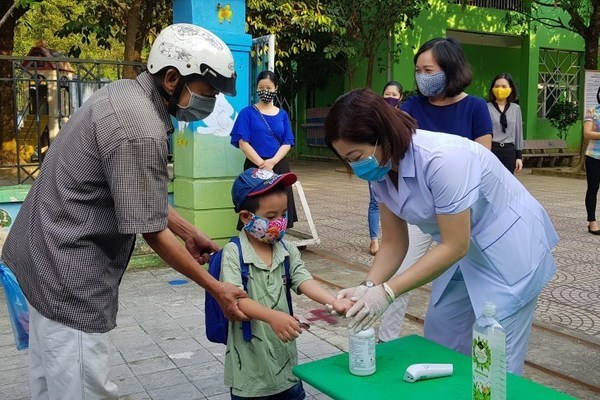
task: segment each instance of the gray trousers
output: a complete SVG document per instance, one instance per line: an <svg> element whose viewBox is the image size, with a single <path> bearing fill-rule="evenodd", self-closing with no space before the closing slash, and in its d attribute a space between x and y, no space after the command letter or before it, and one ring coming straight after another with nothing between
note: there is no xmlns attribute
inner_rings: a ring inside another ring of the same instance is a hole
<svg viewBox="0 0 600 400"><path fill-rule="evenodd" d="M32 400L107 400L118 399L117 386L108 380L109 370L109 347L110 341L108 333L87 333L71 328L52 320L46 318L29 304L30 317L29 324L30 387Z"/></svg>

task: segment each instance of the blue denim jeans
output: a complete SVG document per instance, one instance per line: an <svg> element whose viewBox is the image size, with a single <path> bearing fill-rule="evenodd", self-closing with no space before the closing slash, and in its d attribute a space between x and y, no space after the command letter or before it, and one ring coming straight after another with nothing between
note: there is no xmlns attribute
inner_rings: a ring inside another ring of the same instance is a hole
<svg viewBox="0 0 600 400"><path fill-rule="evenodd" d="M243 397L237 396L231 393L231 399L234 400L301 400L305 399L306 395L301 381L299 383L284 391L274 395L257 397Z"/></svg>
<svg viewBox="0 0 600 400"><path fill-rule="evenodd" d="M370 198L368 212L368 220L370 239L374 240L378 239L379 233L379 217L380 219L379 207L377 201L375 200L371 186L369 182L369 192Z"/></svg>

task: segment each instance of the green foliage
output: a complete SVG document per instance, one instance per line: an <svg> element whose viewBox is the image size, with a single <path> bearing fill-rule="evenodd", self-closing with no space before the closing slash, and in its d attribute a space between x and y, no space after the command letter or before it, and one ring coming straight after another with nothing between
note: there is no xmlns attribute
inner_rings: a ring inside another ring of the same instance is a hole
<svg viewBox="0 0 600 400"><path fill-rule="evenodd" d="M298 87L306 87L308 91L324 86L332 75L343 72L345 59L336 55L328 54L328 47L344 34L344 28L340 26L336 15L329 5L332 1L306 0L246 0L246 20L248 33L254 37L258 37L272 34L276 34L276 70L285 81L280 84L279 90L285 98L290 99L294 98Z"/></svg>
<svg viewBox="0 0 600 400"><path fill-rule="evenodd" d="M566 140L571 126L579 120L579 112L577 103L569 101L565 99L560 99L554 104L553 104L547 115L547 117L552 127L556 128L558 131L557 135L561 139Z"/></svg>
<svg viewBox="0 0 600 400"><path fill-rule="evenodd" d="M321 33L335 34L339 29L334 20L326 11L323 2L312 0L300 1L278 0L266 2L262 0L248 0L246 4L247 10L247 24L249 33L256 37L271 34L277 34L277 52L278 66L283 66L284 60L294 58L301 53L318 51L317 34Z"/></svg>
<svg viewBox="0 0 600 400"><path fill-rule="evenodd" d="M375 55L380 45L386 41L390 32L398 25L410 29L413 20L427 2L426 0L292 0L275 0L267 2L260 0L248 0L246 4L248 32L255 37L270 34L277 34L276 65L279 72L286 77L293 77L293 86L305 85L309 91L325 85L332 75L346 73L350 78L360 63L359 57L363 56L367 58L369 63L369 71L366 84L370 87L375 61Z"/></svg>
<svg viewBox="0 0 600 400"><path fill-rule="evenodd" d="M521 11L509 11L503 19L507 30L519 34L525 34L531 30L534 32L541 26L551 29L563 29L578 35L586 42L586 51L592 50L597 51L597 45L600 35L600 0L565 0L557 1L523 0ZM586 58L586 69L596 69L597 61L597 54Z"/></svg>
<svg viewBox="0 0 600 400"><path fill-rule="evenodd" d="M29 7L34 3L39 2L44 0L19 0L21 1L17 1L17 7L21 8L25 8Z"/></svg>
<svg viewBox="0 0 600 400"><path fill-rule="evenodd" d="M277 36L276 55L276 67L284 68L292 61L300 61L305 54L310 53L321 52L328 41L340 34L340 28L335 18L325 6L323 2L316 0L307 0L303 1L275 0L267 2L260 0L248 0L246 4L247 10L247 22L248 32L255 37L273 34Z"/></svg>
<svg viewBox="0 0 600 400"><path fill-rule="evenodd" d="M88 41L80 34L72 34L67 37L59 38L54 33L70 22L68 18L76 19L98 2L94 0L46 0L31 6L30 10L19 20L15 30L15 45L13 55L24 55L40 40L44 41L47 47L66 55L73 47L80 46L80 57L86 59L122 59L123 45L115 38L110 39L110 46L100 47L92 37ZM88 43L83 46L83 42Z"/></svg>
<svg viewBox="0 0 600 400"><path fill-rule="evenodd" d="M81 43L74 43L68 51L69 56L80 57L83 47L89 47L92 43L106 50L110 50L116 42L126 46L125 41L127 33L127 19L133 17L130 13L133 1L128 0L103 2L91 1L82 13L76 15L67 8L63 9L63 14L67 22L55 33L60 38L68 38L76 34L80 39ZM140 29L135 34L136 41L135 46L141 50L148 42L151 37L155 37L162 28L170 23L172 15L172 0L143 0L141 4L140 15L134 16L140 19Z"/></svg>
<svg viewBox="0 0 600 400"><path fill-rule="evenodd" d="M331 0L339 16L338 23L345 29L346 33L337 43L336 47L330 49L333 51L338 50L344 52L344 56L351 61L348 65L348 72L352 74L351 70L356 68L361 61L355 58L353 52L345 52L347 49L358 47L358 53L367 59L367 73L365 86L370 88L375 65L375 56L380 46L388 41L388 35L398 27L402 29L413 29L413 21L428 3L428 0L382 0L378 1L366 0ZM402 47L397 47L394 52L395 60Z"/></svg>

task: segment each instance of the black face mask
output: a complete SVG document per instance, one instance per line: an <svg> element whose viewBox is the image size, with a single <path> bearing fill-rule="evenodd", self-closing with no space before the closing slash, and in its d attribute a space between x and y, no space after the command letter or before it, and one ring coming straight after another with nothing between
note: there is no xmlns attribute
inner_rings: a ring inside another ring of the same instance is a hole
<svg viewBox="0 0 600 400"><path fill-rule="evenodd" d="M259 90L258 89L257 94L260 100L265 103L269 103L273 101L276 97L278 92L274 91L263 90Z"/></svg>
<svg viewBox="0 0 600 400"><path fill-rule="evenodd" d="M398 107L400 100L401 99L397 98L388 97L383 99L389 104L394 107Z"/></svg>

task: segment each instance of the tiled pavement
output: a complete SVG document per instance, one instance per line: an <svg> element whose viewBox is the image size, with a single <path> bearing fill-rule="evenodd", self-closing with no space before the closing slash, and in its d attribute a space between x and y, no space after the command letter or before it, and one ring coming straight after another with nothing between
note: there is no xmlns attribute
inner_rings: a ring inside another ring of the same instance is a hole
<svg viewBox="0 0 600 400"><path fill-rule="evenodd" d="M110 333L114 347L112 360L111 379L117 383L122 399L228 399L228 393L222 382L224 346L208 342L204 335L203 318L203 291L193 284L173 285L168 283L182 277L170 268L127 272L122 282L118 327ZM587 234L583 201L586 181L573 179L521 174L520 180L548 210L562 239L555 252L560 271L541 295L536 314L536 322L600 344L600 309L598 300L600 289L600 237ZM335 269L335 262L318 256L324 254L360 266L355 270L339 276L340 282L358 280L362 275L360 264L367 268L372 258L366 251L369 242L366 218L368 195L366 184L339 171L341 164L331 162L295 162L293 167L302 182L321 241L320 245L310 246L305 255L306 264L313 270ZM337 354L346 347L344 322L333 324L318 318L318 307L307 300L295 297L295 311L303 319L311 321L311 329L303 334L298 341L300 362ZM27 352L15 351L3 296L0 297L0 400L28 399L27 374ZM405 333L421 333L419 324L407 321ZM593 357L596 363L581 374L596 374L600 367L599 357ZM328 398L308 385L309 398ZM535 350L551 353L557 349L540 347ZM577 357L564 348L565 357ZM300 222L297 227L304 231L305 223Z"/></svg>

